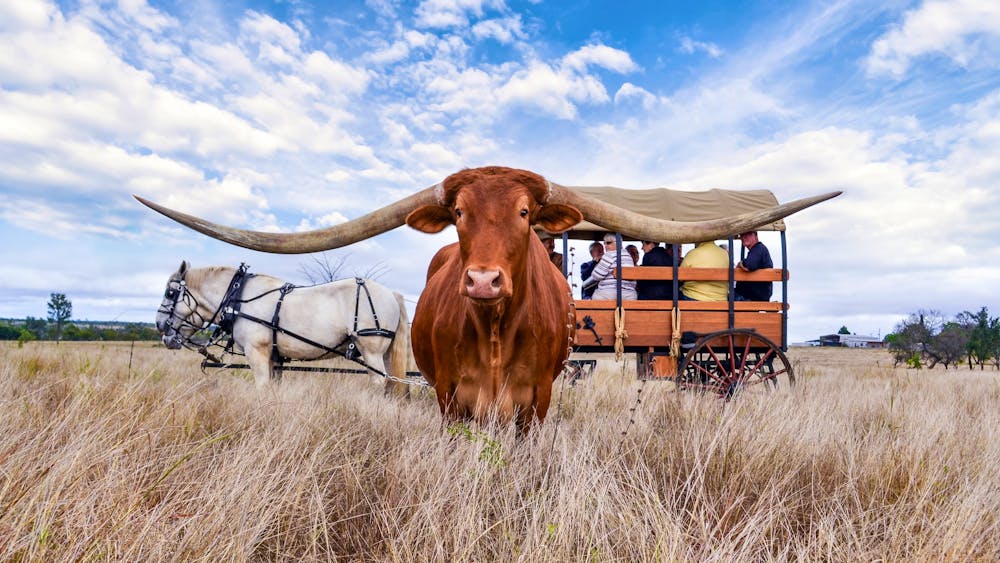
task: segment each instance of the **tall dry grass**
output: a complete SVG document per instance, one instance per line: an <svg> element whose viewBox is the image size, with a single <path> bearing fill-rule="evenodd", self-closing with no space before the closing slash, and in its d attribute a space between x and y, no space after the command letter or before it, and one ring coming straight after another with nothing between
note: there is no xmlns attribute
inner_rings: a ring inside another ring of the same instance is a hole
<svg viewBox="0 0 1000 563"><path fill-rule="evenodd" d="M638 383L612 366L573 388L558 381L549 420L526 440L516 441L509 427L441 426L434 397L424 392L406 403L386 398L362 376L288 374L278 392L258 396L249 379L228 372L200 374L195 354L137 344L130 374L128 344L33 344L0 348L0 556L5 560L251 561L264 560L540 561L869 560L995 560L1000 558L1000 376L995 372L892 370L882 352L794 350L800 383L793 391L722 405L709 398L675 393L669 383ZM630 426L629 417L640 387L642 400Z"/></svg>

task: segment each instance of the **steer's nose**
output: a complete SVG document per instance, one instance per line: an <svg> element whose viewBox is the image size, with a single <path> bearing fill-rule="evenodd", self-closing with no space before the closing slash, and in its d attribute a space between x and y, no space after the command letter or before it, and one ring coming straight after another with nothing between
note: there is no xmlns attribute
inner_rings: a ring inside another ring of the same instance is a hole
<svg viewBox="0 0 1000 563"><path fill-rule="evenodd" d="M493 299L500 296L503 283L503 279L502 272L497 269L492 269L484 270L471 268L466 271L465 282L466 289L469 297L477 299Z"/></svg>

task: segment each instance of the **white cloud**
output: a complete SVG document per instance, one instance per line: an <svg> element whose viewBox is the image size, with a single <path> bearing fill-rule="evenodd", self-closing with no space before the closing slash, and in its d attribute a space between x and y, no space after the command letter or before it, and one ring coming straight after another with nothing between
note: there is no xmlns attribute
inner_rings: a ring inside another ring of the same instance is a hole
<svg viewBox="0 0 1000 563"><path fill-rule="evenodd" d="M560 67L556 68L540 61L534 61L526 68L515 72L497 92L497 98L505 105L533 108L561 119L574 119L577 115L577 104L601 104L610 101L605 87L597 77L587 72L587 67L591 65L622 73L633 71L638 68L627 53L602 45L588 45L563 57Z"/></svg>
<svg viewBox="0 0 1000 563"><path fill-rule="evenodd" d="M144 29L156 32L160 32L178 25L176 20L149 6L145 0L118 0L117 4L118 8L130 21Z"/></svg>
<svg viewBox="0 0 1000 563"><path fill-rule="evenodd" d="M394 0L365 0L365 5L369 7L379 15L386 18L396 18L396 6Z"/></svg>
<svg viewBox="0 0 1000 563"><path fill-rule="evenodd" d="M535 63L525 70L517 72L498 92L500 100L505 104L533 107L561 119L572 119L576 117L577 110L572 98L578 98L581 92L577 88L573 77L565 73L560 73L544 63ZM585 81L582 85L590 87L585 91L592 98L599 102L607 99L607 94L599 83Z"/></svg>
<svg viewBox="0 0 1000 563"><path fill-rule="evenodd" d="M407 58L411 50L410 45L405 41L400 40L395 42L380 49L370 52L363 57L365 61L378 65L386 65L396 63Z"/></svg>
<svg viewBox="0 0 1000 563"><path fill-rule="evenodd" d="M0 219L22 228L64 240L72 240L82 235L96 235L115 238L122 237L135 237L134 233L126 229L119 229L108 226L108 217L103 215L93 216L79 216L65 210L57 209L46 202L31 198L21 198L15 199L0 195Z"/></svg>
<svg viewBox="0 0 1000 563"><path fill-rule="evenodd" d="M0 32L15 31L30 29L40 29L47 25L51 19L59 17L58 9L51 3L45 1L11 0L0 3Z"/></svg>
<svg viewBox="0 0 1000 563"><path fill-rule="evenodd" d="M572 69L579 72L583 72L589 64L623 74L635 71L639 69L627 52L600 44L594 44L585 46L565 56L562 61L565 68Z"/></svg>
<svg viewBox="0 0 1000 563"><path fill-rule="evenodd" d="M410 149L415 158L419 160L429 167L442 168L452 170L457 170L461 164L461 159L457 154L441 144L437 143L416 143Z"/></svg>
<svg viewBox="0 0 1000 563"><path fill-rule="evenodd" d="M469 23L469 15L479 17L483 15L485 7L499 9L504 7L503 0L423 0L417 7L415 11L417 27L442 29L456 27L467 27Z"/></svg>
<svg viewBox="0 0 1000 563"><path fill-rule="evenodd" d="M388 141L391 146L398 147L406 145L414 141L414 136L411 131L404 124L387 116L382 118L382 128L386 135Z"/></svg>
<svg viewBox="0 0 1000 563"><path fill-rule="evenodd" d="M644 89L629 82L625 82L614 95L614 103L617 105L625 103L631 100L637 100L645 110L652 110L658 100L656 96Z"/></svg>
<svg viewBox="0 0 1000 563"><path fill-rule="evenodd" d="M499 77L490 74L480 69L471 68L449 76L441 76L433 79L426 85L427 91L442 101L433 106L433 110L459 114L468 114L472 116L492 113L496 103L496 95L495 90L498 85Z"/></svg>
<svg viewBox="0 0 1000 563"><path fill-rule="evenodd" d="M479 39L491 38L503 44L508 44L518 40L522 40L526 38L520 15L516 15L510 17L486 20L476 23L471 29L473 36Z"/></svg>
<svg viewBox="0 0 1000 563"><path fill-rule="evenodd" d="M323 95L346 93L353 95L361 94L367 89L370 79L369 73L363 69L356 68L339 61L332 60L326 53L315 51L306 56L304 63L304 74L315 79L324 86Z"/></svg>
<svg viewBox="0 0 1000 563"><path fill-rule="evenodd" d="M980 0L927 0L920 7L905 13L902 23L875 41L866 62L868 72L873 75L888 74L898 77L905 74L914 58L939 53L945 55L960 66L985 65L992 68L1000 62L997 53L1000 48L1000 3Z"/></svg>
<svg viewBox="0 0 1000 563"><path fill-rule="evenodd" d="M723 50L717 45L713 43L697 41L689 37L686 36L681 38L679 50L684 53L691 54L701 51L713 58L718 58L723 54Z"/></svg>
<svg viewBox="0 0 1000 563"><path fill-rule="evenodd" d="M297 232L302 232L325 228L346 222L348 219L341 213L334 211L311 220L303 218L299 224L294 230Z"/></svg>
<svg viewBox="0 0 1000 563"><path fill-rule="evenodd" d="M241 40L246 44L258 47L258 56L261 61L273 63L280 65L290 65L294 63L301 52L301 40L297 31L267 15L251 11L240 22Z"/></svg>

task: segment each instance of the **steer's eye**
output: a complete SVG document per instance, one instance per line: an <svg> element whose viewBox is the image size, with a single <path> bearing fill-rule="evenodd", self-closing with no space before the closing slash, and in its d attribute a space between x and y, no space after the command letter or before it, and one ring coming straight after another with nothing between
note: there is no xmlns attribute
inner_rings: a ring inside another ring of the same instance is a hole
<svg viewBox="0 0 1000 563"><path fill-rule="evenodd" d="M457 218L461 218L463 214L462 210L460 208L456 208L455 210L455 214Z"/></svg>
<svg viewBox="0 0 1000 563"><path fill-rule="evenodd" d="M523 218L527 217L529 212L528 209L521 209L520 214L521 217Z"/></svg>

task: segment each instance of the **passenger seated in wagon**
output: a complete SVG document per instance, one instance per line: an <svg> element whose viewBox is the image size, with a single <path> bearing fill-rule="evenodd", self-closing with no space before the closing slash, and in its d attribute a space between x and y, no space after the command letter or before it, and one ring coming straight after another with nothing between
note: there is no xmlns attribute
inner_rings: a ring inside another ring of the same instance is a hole
<svg viewBox="0 0 1000 563"><path fill-rule="evenodd" d="M631 267L635 265L630 255L626 252L618 252L615 234L609 233L603 236L605 252L601 259L594 268L590 276L583 283L583 288L586 289L592 286L597 286L591 299L598 300L612 300L617 298L617 280L615 274L619 253L622 267ZM636 282L631 280L621 280L621 294L623 300L637 300Z"/></svg>
<svg viewBox="0 0 1000 563"><path fill-rule="evenodd" d="M729 268L729 253L712 241L697 242L696 247L687 253L679 266L683 268ZM698 281L692 280L684 282L681 291L681 299L703 301L728 301L728 283L724 281Z"/></svg>
<svg viewBox="0 0 1000 563"><path fill-rule="evenodd" d="M672 245L665 248L657 242L651 241L642 241L642 249L644 253L641 264L643 266L650 266L669 267L673 266L673 249ZM637 291L639 300L672 300L673 296L672 289L672 282L667 280L640 280L637 284Z"/></svg>
<svg viewBox="0 0 1000 563"><path fill-rule="evenodd" d="M767 247L759 240L756 230L739 234L743 247L747 249L746 257L736 265L737 269L750 272L765 268L773 268L773 263ZM770 301L773 289L773 282L760 282L738 281L735 286L735 299L743 301Z"/></svg>

